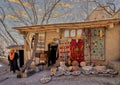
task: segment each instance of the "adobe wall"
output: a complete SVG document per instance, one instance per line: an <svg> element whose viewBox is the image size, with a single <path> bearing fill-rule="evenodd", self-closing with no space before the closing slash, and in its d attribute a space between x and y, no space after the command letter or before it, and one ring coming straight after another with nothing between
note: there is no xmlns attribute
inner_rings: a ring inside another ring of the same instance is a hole
<svg viewBox="0 0 120 85"><path fill-rule="evenodd" d="M106 63L110 63L108 62L115 60L120 60L120 26L118 23L117 26L116 24L114 28L109 28L111 29L107 28L106 31L106 33L105 38L106 36L105 41L105 59ZM46 32L46 36L45 47L45 51L49 50L48 49L48 43L49 45L50 41L51 43L54 38L59 38L60 37L59 34L61 33L55 32L51 32L53 31L49 32ZM27 53L25 50L25 61L28 59L26 55L30 54L29 55L31 54L29 53ZM26 47L26 42L25 45Z"/></svg>
<svg viewBox="0 0 120 85"><path fill-rule="evenodd" d="M59 33L57 32L46 32L46 39L45 43L46 41L45 46L45 51L49 50L48 49L48 43L49 45L50 41L51 43L54 38L59 38Z"/></svg>
<svg viewBox="0 0 120 85"><path fill-rule="evenodd" d="M86 21L89 21L102 20L111 18L111 15L107 13L104 9L100 7L101 8L98 8L92 12L90 16L88 17Z"/></svg>
<svg viewBox="0 0 120 85"><path fill-rule="evenodd" d="M106 42L105 47L106 45L105 50L106 57L105 55L106 59L106 62L109 63L110 61L119 60L120 60L120 25L116 24L118 25L115 25L115 27L108 29L110 28L106 29L106 37L105 44Z"/></svg>

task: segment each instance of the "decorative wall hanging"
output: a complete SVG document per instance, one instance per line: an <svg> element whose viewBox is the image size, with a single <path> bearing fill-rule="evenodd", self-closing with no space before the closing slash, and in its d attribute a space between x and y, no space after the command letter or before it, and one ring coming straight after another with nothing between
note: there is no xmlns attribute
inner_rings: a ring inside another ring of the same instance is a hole
<svg viewBox="0 0 120 85"><path fill-rule="evenodd" d="M91 29L91 35L90 37L89 29L85 29L85 33L87 37L87 38L84 42L85 48L84 46L84 50L85 60L91 60L89 59L94 60L105 60L105 56L104 58L105 54L104 55L105 48L105 44L104 46L105 40L105 28L93 28L95 29ZM91 52L90 50L91 48ZM91 53L91 57L90 55Z"/></svg>
<svg viewBox="0 0 120 85"><path fill-rule="evenodd" d="M84 61L84 41L81 39L78 40L78 42L76 42L76 39L72 39L71 43L70 41L70 46L71 50L70 48L71 53L71 57L69 57L73 60L75 60L79 62Z"/></svg>

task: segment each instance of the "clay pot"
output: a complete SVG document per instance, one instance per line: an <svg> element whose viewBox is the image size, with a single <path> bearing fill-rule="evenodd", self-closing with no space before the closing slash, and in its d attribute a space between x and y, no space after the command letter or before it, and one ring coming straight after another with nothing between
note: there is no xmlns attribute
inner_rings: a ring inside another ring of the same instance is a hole
<svg viewBox="0 0 120 85"><path fill-rule="evenodd" d="M80 65L81 67L86 66L86 62L82 61L84 62L80 62Z"/></svg>
<svg viewBox="0 0 120 85"><path fill-rule="evenodd" d="M72 60L72 66L79 66L79 65L78 61L74 60L73 62Z"/></svg>

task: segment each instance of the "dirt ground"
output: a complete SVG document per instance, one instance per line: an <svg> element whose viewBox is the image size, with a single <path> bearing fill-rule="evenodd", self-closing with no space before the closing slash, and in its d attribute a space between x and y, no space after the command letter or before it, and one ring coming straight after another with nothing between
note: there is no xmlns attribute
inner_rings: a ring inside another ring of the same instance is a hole
<svg viewBox="0 0 120 85"><path fill-rule="evenodd" d="M67 76L63 76L65 75L58 77L52 77L52 80L49 82L45 84L40 83L40 79L44 77L42 76L49 74L49 70L46 70L35 73L32 75L26 78L16 78L16 74L13 74L13 73L9 71L9 66L0 62L0 65L2 65L0 68L0 85L120 85L120 76L112 77L94 76L84 75L82 75L82 74L78 76L72 76L74 75Z"/></svg>
<svg viewBox="0 0 120 85"><path fill-rule="evenodd" d="M117 77L105 77L89 76L84 75L74 76L63 76L65 75L58 77L52 77L52 80L44 85L120 85L120 77L116 76ZM40 72L33 74L35 75L30 76L27 78L16 78L16 74L14 74L11 72L8 73L0 76L0 85L42 85L44 84L40 83L40 79L49 72L47 71L42 71Z"/></svg>

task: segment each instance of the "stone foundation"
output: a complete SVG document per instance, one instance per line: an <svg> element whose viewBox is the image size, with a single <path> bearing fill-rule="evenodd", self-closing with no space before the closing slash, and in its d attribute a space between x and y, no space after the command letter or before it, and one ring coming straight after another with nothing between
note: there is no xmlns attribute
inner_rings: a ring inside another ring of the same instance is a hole
<svg viewBox="0 0 120 85"><path fill-rule="evenodd" d="M120 77L120 61L111 61L110 63L109 61L109 65L112 69L113 68L118 71Z"/></svg>

